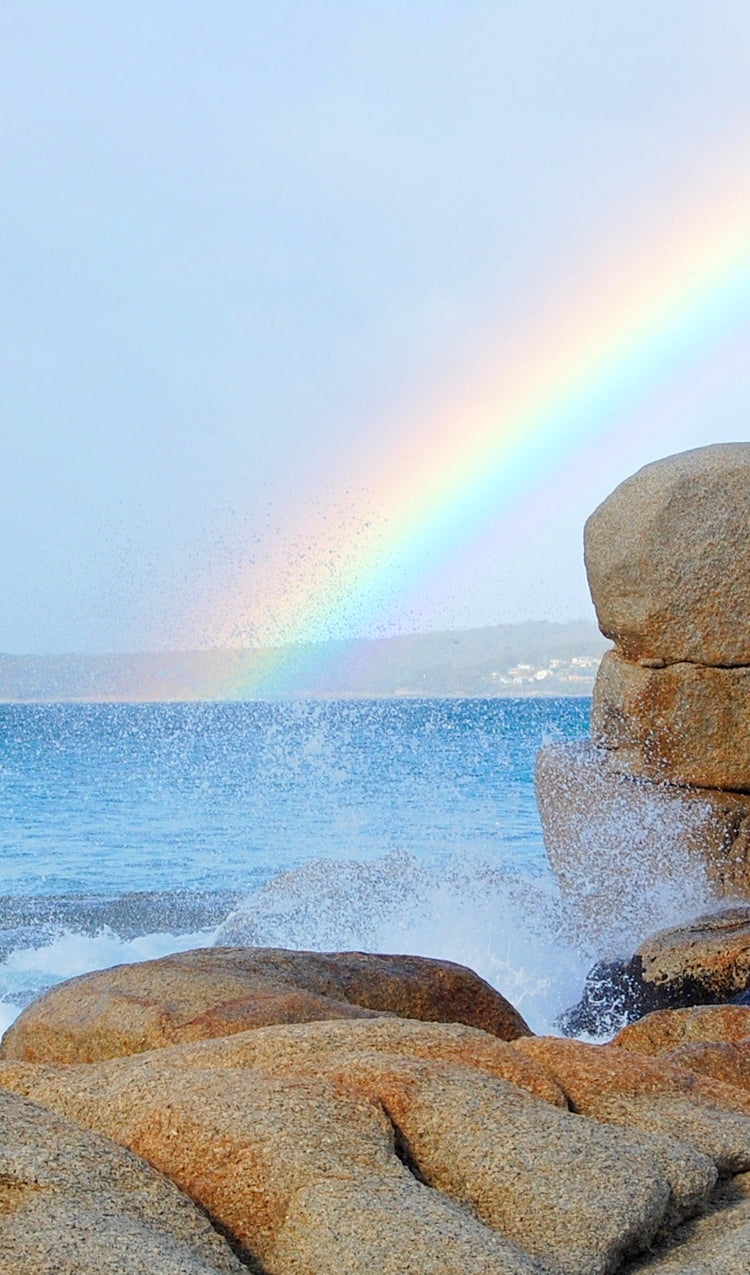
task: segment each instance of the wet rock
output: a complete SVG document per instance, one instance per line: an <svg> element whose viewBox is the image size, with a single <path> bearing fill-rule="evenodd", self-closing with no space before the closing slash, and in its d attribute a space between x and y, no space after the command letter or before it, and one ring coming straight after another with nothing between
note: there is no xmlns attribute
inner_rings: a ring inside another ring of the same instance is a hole
<svg viewBox="0 0 750 1275"><path fill-rule="evenodd" d="M561 1016L560 1027L567 1034L610 1035L619 1028L659 1009L671 1009L726 1002L743 995L750 984L750 907L738 906L702 916L687 924L659 931L644 941L632 957L620 961L600 962L588 974L580 1003Z"/></svg>
<svg viewBox="0 0 750 1275"><path fill-rule="evenodd" d="M509 1040L530 1030L509 1002L472 971L455 963L418 957L354 953L326 954L268 949L212 948L176 954L160 959L87 974L58 985L30 1005L7 1030L0 1047L0 1057L38 1061L85 1062L125 1055L180 1042L221 1036L272 1023L367 1017L381 1013L426 1020L464 1022Z"/></svg>
<svg viewBox="0 0 750 1275"><path fill-rule="evenodd" d="M741 833L744 820L750 817L750 796L707 789L689 789L635 780L617 773L610 753L586 741L545 746L537 756L535 784L547 855L571 911L583 919L588 934L609 936L615 955L632 950L632 933L645 933L659 926L666 906L690 914L706 909L714 900L750 894L750 857Z"/></svg>
<svg viewBox="0 0 750 1275"><path fill-rule="evenodd" d="M744 621L750 610L750 442L717 444L685 452L647 465L618 486L587 520L584 536L586 569L600 627L630 660L688 661L717 666L750 665L750 628Z"/></svg>
<svg viewBox="0 0 750 1275"><path fill-rule="evenodd" d="M227 1242L215 1232L202 1211L158 1172L116 1144L8 1091L0 1089L0 1270L10 1275L135 1275L242 1275L248 1269L237 1260Z"/></svg>
<svg viewBox="0 0 750 1275"><path fill-rule="evenodd" d="M706 1153L665 1136L603 1125L543 1100L491 1072L509 1066L514 1046L485 1040L464 1027L379 1020L270 1027L219 1040L188 1044L86 1066L43 1066L11 1062L0 1064L0 1082L137 1150L193 1196L270 1275L330 1271L457 1275L529 1275L540 1270L561 1275L605 1275L676 1221L705 1206L717 1174ZM692 1089L736 1093L684 1072ZM748 1128L750 1120L713 1106L711 1112ZM482 1068L457 1060L475 1056ZM611 1051L626 1065L625 1051Z"/></svg>
<svg viewBox="0 0 750 1275"><path fill-rule="evenodd" d="M613 1038L612 1045L641 1054L656 1055L671 1051L684 1044L703 1042L734 1042L750 1037L750 1007L730 1005L707 1005L681 1009L656 1011L625 1027Z"/></svg>
<svg viewBox="0 0 750 1275"><path fill-rule="evenodd" d="M690 663L678 663L655 669L628 661L616 652L608 652L601 661L594 688L591 725L594 744L610 751L614 769L626 775L680 785L750 791L750 668L713 668Z"/></svg>

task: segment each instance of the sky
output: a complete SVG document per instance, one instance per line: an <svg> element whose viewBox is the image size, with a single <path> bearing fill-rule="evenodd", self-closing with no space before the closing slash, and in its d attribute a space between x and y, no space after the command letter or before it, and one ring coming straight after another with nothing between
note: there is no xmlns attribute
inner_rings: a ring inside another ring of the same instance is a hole
<svg viewBox="0 0 750 1275"><path fill-rule="evenodd" d="M0 265L2 288L0 479L0 652L27 653L183 649L593 616L582 565L583 520L620 480L656 457L713 442L750 438L750 18L746 0L527 0L274 0L173 0L6 0L0 11Z"/></svg>

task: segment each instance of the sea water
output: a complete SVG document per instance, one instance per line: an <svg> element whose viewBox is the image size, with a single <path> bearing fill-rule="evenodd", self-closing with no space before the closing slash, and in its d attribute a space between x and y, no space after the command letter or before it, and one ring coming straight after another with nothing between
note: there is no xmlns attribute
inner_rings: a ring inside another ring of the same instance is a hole
<svg viewBox="0 0 750 1275"><path fill-rule="evenodd" d="M551 1030L557 1015L578 998L587 968L597 954L571 926L546 860L533 790L534 758L543 743L586 736L591 701L578 698L270 702L266 703L0 706L0 1031L34 995L60 980L89 970L215 943L411 953L446 958L470 965L514 1002L535 1031Z"/></svg>

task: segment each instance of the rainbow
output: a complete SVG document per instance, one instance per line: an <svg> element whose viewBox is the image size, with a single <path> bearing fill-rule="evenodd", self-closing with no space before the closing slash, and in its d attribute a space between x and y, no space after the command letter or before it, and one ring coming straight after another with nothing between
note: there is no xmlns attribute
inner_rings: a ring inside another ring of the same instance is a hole
<svg viewBox="0 0 750 1275"><path fill-rule="evenodd" d="M553 316L520 335L504 359L472 392L403 424L398 447L372 458L356 536L348 529L332 556L330 545L311 555L277 604L276 621L284 639L211 687L215 698L246 699L280 696L302 673L313 683L321 657L320 639L349 630L371 631L411 589L428 588L440 567L503 518L509 543L523 524L522 507L530 491L551 480L570 459L623 420L626 413L641 410L666 383L677 384L694 362L740 332L750 319L750 222L747 199L738 195L715 201L689 224L681 213L678 232L669 222L643 245L592 271L593 278L585 285L579 282ZM242 601L244 583L239 579L234 594ZM276 567L270 562L267 575L271 589Z"/></svg>

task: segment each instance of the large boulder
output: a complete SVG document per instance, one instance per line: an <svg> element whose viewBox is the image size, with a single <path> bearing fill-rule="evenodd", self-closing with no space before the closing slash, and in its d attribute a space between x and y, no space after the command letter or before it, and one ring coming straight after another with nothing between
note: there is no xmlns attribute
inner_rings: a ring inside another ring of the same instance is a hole
<svg viewBox="0 0 750 1275"><path fill-rule="evenodd" d="M591 724L594 744L611 751L614 768L627 775L682 785L750 791L750 668L714 668L683 662L656 669L631 662L615 652L608 652L601 661L594 688Z"/></svg>
<svg viewBox="0 0 750 1275"><path fill-rule="evenodd" d="M451 962L418 957L355 953L332 954L253 948L209 948L87 974L58 985L27 1007L6 1032L0 1047L0 1057L32 1061L89 1062L205 1038L217 1037L273 1023L370 1017L383 1013L424 1020L467 1023L507 1040L530 1032L528 1026L508 1001L471 970Z"/></svg>
<svg viewBox="0 0 750 1275"><path fill-rule="evenodd" d="M616 770L610 753L585 741L549 745L538 753L535 782L546 852L570 909L584 919L588 933L609 937L612 956L632 950L632 933L645 935L660 925L666 907L690 915L707 908L716 900L750 894L750 849L742 833L743 821L750 817L750 796L710 789L686 789L630 779Z"/></svg>
<svg viewBox="0 0 750 1275"><path fill-rule="evenodd" d="M243 1275L247 1268L236 1258L226 1240L213 1229L204 1213L165 1177L127 1150L5 1089L0 1089L0 1269L6 1275L133 1275Z"/></svg>
<svg viewBox="0 0 750 1275"><path fill-rule="evenodd" d="M657 1098L690 1096L701 1116L664 1133L602 1124L562 1108L553 1081L548 1102L504 1078L503 1071L537 1085L546 1065L526 1051L527 1072L509 1058L517 1048L460 1026L379 1020L283 1025L84 1066L0 1063L0 1083L136 1150L206 1208L248 1259L273 1275L317 1275L322 1270L349 1275L435 1275L609 1275L628 1255L648 1248L662 1230L706 1207L718 1170L750 1163L750 1099L737 1090L644 1060L659 1079ZM632 1057L613 1049L609 1067L632 1068ZM647 1083L637 1095L654 1103L654 1085Z"/></svg>
<svg viewBox="0 0 750 1275"><path fill-rule="evenodd" d="M731 1042L721 1041L717 1042L711 1041L683 1044L665 1053L664 1058L673 1064L726 1083L743 1090L750 1091L750 1037Z"/></svg>
<svg viewBox="0 0 750 1275"><path fill-rule="evenodd" d="M719 444L684 452L647 465L617 487L587 520L584 536L586 569L600 627L630 660L688 661L717 666L750 665L750 570L750 442Z"/></svg>

